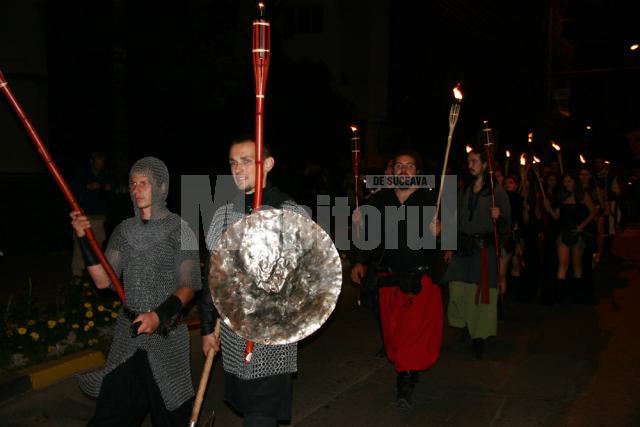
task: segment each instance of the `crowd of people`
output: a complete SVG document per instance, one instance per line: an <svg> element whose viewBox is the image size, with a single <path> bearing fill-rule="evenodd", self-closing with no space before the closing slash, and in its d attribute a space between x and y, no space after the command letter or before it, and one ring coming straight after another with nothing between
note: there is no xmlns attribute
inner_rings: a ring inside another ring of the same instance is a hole
<svg viewBox="0 0 640 427"><path fill-rule="evenodd" d="M471 352L474 358L482 360L486 339L497 335L497 323L505 304L542 304L546 305L593 304L597 302L595 271L604 259L616 260L611 251L613 240L623 221L634 221L638 176L638 169L616 170L610 161L597 157L590 166L584 158L566 169L556 161L543 165L536 156L510 170L495 162L490 167L486 150L468 147L466 161L459 172L457 206L455 212L443 212L442 216L454 214L457 222L457 246L455 250L438 250L416 251L407 247L405 217L400 220L398 249L389 249L383 240L374 250L352 249L351 281L361 287L361 302L373 310L379 324L384 345L381 353L393 362L397 375L397 401L400 408L409 409L418 374L433 365L438 358L441 340L442 305L426 305L422 299L441 300L440 293L434 295L429 286L435 281L448 291L442 302L447 302L445 318L450 326L461 329L461 340L471 342ZM370 191L363 202L377 207L388 215L387 207L432 206L425 190L396 188ZM424 173L423 162L418 153L404 151L389 159L384 175L414 175ZM430 232L437 237L441 231L439 221L434 218L431 231L423 224L415 232L421 235ZM415 271L423 272L420 285L406 286L415 276ZM416 351L416 342L423 351Z"/></svg>
<svg viewBox="0 0 640 427"><path fill-rule="evenodd" d="M439 240L443 232L440 222L421 208L435 206L435 192L414 186L387 188L369 194L367 202L384 215L393 214L398 226L395 243L387 246L385 231L378 247L366 249L351 247L351 280L361 287L361 301L375 312L384 345L383 352L397 371L396 398L400 410L410 410L419 374L433 366L439 357L445 318L451 327L460 328L463 339L470 339L473 357L482 359L486 339L496 335L502 301L546 304L595 303L594 269L610 254L612 240L623 218L621 204L630 188L621 184L621 175L604 159L594 159L592 170L583 163L560 174L561 165L524 164L515 175L495 164L492 173L484 150L469 150L459 184L456 212L443 212L457 220L457 249L442 251L436 246L416 248L413 234ZM185 425L194 398L188 352L188 335L185 327L174 320L202 286L198 251L183 250L182 239L198 240L185 222L166 208L170 173L162 161L144 157L134 165L128 179L135 215L117 226L108 240L106 255L117 274L122 277L126 295L105 368L80 377L80 385L87 394L97 397L97 409L90 425L140 424L149 411L154 425ZM220 338L214 333L216 313L208 287L201 292L202 346L204 354L222 349L226 401L244 416L245 426L271 426L291 418L292 376L297 370L297 344L278 346L256 344L247 363L245 340L225 325ZM255 189L255 143L243 137L230 145L229 156L230 172L242 197L217 209L207 236L208 247L215 245L226 228L252 212L252 200ZM78 249L97 288L114 286L90 249L84 232L97 224L93 218L74 211L71 215ZM408 177L425 173L421 156L413 150L402 150L389 160L385 173ZM265 182L276 161L267 148L263 173L265 204L305 214L291 198ZM410 223L410 208L417 208L417 230ZM101 158L93 158L90 164L94 176ZM84 190L99 190L90 178ZM356 211L352 217L358 227L361 219ZM448 299L442 296L443 285L448 291Z"/></svg>
<svg viewBox="0 0 640 427"><path fill-rule="evenodd" d="M591 304L596 302L594 271L602 260L609 255L613 238L622 218L619 202L622 196L621 176L613 168L610 162L597 157L590 167L586 161L564 171L556 161L547 166L536 164L520 166L517 174L497 175L497 180L507 192L511 206L511 229L503 235L504 245L500 282L506 291L505 298L527 303L538 302L543 304L566 303L570 302Z"/></svg>

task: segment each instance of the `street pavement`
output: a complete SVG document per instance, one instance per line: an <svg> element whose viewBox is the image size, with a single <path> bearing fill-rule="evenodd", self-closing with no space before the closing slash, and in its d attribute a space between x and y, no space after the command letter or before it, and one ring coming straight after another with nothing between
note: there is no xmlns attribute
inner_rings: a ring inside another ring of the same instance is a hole
<svg viewBox="0 0 640 427"><path fill-rule="evenodd" d="M640 267L640 255L635 251L640 238L640 226L627 229L616 241L613 250L627 261L602 265L598 275L599 304L592 306L546 306L510 304L506 306L497 337L488 340L484 360L476 361L471 357L470 344L460 342L459 331L445 326L443 346L439 363L422 375L414 396L415 407L409 412L399 411L395 404L395 374L391 365L384 359L374 356L381 344L372 314L356 305L357 291L346 281L336 310L326 325L317 333L301 344L299 355L299 371L294 381L293 426L640 426ZM94 403L79 391L74 380L69 379L45 389L24 394L0 405L0 426L84 426L93 412ZM212 373L201 422L215 411L215 426L242 426L242 421L223 401L223 376L219 359ZM194 382L198 380L203 362L198 338L191 339Z"/></svg>

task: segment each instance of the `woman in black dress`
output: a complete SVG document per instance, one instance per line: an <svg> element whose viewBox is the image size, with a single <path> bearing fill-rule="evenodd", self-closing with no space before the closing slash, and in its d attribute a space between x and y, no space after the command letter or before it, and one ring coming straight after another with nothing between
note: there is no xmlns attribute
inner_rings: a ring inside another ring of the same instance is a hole
<svg viewBox="0 0 640 427"><path fill-rule="evenodd" d="M566 280L569 266L571 263L576 286L581 290L583 273L582 258L586 244L585 229L594 219L596 215L596 210L590 194L584 192L581 185L574 174L566 173L563 177L559 199L560 203L555 209L547 199L544 204L547 212L559 223L560 231L556 241L558 256L558 268L556 278L556 297L561 302L565 302L568 290Z"/></svg>

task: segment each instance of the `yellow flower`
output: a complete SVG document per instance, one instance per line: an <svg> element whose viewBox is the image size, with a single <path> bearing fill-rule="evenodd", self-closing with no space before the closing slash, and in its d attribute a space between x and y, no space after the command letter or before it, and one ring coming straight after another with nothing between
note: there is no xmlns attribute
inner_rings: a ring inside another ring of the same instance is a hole
<svg viewBox="0 0 640 427"><path fill-rule="evenodd" d="M72 328L74 329L78 329L79 327L80 326L76 323L74 323L73 325L72 323Z"/></svg>
<svg viewBox="0 0 640 427"><path fill-rule="evenodd" d="M115 319L116 318L118 317L118 313L116 312L112 312L111 315L111 317Z"/></svg>
<svg viewBox="0 0 640 427"><path fill-rule="evenodd" d="M87 325L85 325L83 329L85 332L89 331L90 327Z"/></svg>
<svg viewBox="0 0 640 427"><path fill-rule="evenodd" d="M95 325L93 321L90 321L86 324L90 327L93 327Z"/></svg>
<svg viewBox="0 0 640 427"><path fill-rule="evenodd" d="M117 307L121 304L120 301L114 301L113 303L113 307Z"/></svg>
<svg viewBox="0 0 640 427"><path fill-rule="evenodd" d="M33 340L36 341L39 339L39 334L35 332L32 332L30 335Z"/></svg>
<svg viewBox="0 0 640 427"><path fill-rule="evenodd" d="M47 323L47 324L50 329L55 327L57 323L55 320L49 320Z"/></svg>
<svg viewBox="0 0 640 427"><path fill-rule="evenodd" d="M21 335L25 335L27 331L27 329L23 327L19 327L21 328L18 328L18 334Z"/></svg>
<svg viewBox="0 0 640 427"><path fill-rule="evenodd" d="M64 318L60 318L59 320L58 318L58 323L61 323L62 324L66 322L66 319Z"/></svg>
<svg viewBox="0 0 640 427"><path fill-rule="evenodd" d="M84 307L90 309L92 307L90 303L88 303L88 302L84 304Z"/></svg>
<svg viewBox="0 0 640 427"><path fill-rule="evenodd" d="M90 310L86 312L85 315L88 318L92 318L93 316L93 312Z"/></svg>
<svg viewBox="0 0 640 427"><path fill-rule="evenodd" d="M36 323L35 320L28 320L27 324L30 326L36 325L34 324Z"/></svg>
<svg viewBox="0 0 640 427"><path fill-rule="evenodd" d="M97 308L99 312L103 312L105 309L106 308L102 305L99 305Z"/></svg>

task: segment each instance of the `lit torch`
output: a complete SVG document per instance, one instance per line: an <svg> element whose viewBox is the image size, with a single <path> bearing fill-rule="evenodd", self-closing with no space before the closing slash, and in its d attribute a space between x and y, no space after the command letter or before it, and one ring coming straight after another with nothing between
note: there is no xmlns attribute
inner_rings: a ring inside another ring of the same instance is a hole
<svg viewBox="0 0 640 427"><path fill-rule="evenodd" d="M587 161L585 157L584 158L583 154L579 154L579 159L581 164L583 164L583 165L587 163Z"/></svg>
<svg viewBox="0 0 640 427"><path fill-rule="evenodd" d="M359 182L360 178L359 174L360 152L360 143L359 130L357 126L351 124L350 129L352 133L351 140L352 163L354 178L354 186L355 208L357 209L359 205Z"/></svg>
<svg viewBox="0 0 640 427"><path fill-rule="evenodd" d="M509 165L511 154L509 150L506 150L505 155L506 159L505 160L505 177L508 175L509 171Z"/></svg>
<svg viewBox="0 0 640 427"><path fill-rule="evenodd" d="M559 170L560 168L561 175L564 175L564 170L562 158L561 146L554 141L550 141L552 146L556 152L559 165Z"/></svg>
<svg viewBox="0 0 640 427"><path fill-rule="evenodd" d="M256 125L255 132L255 190L253 207L255 212L262 207L263 177L263 159L264 151L263 147L264 127L264 110L266 85L270 62L270 43L271 39L270 28L270 24L265 18L265 5L261 1L258 5L258 18L252 22L252 55L255 80L256 104L256 108L255 121ZM245 363L250 363L253 353L254 343L248 340L245 349Z"/></svg>
<svg viewBox="0 0 640 427"><path fill-rule="evenodd" d="M538 168L538 164L541 162L539 158L533 154L532 167L535 175L540 188L541 193L544 200L546 201L546 195L545 193L543 184L539 174Z"/></svg>
<svg viewBox="0 0 640 427"><path fill-rule="evenodd" d="M354 190L355 208L354 212L357 212L359 205L359 191L360 177L359 173L360 167L359 168L360 160L360 145L359 128L355 125L351 125L350 128L352 134L351 139L351 144L352 162L354 181ZM354 227L356 236L359 236L360 222L355 220L358 216L354 215Z"/></svg>
<svg viewBox="0 0 640 427"><path fill-rule="evenodd" d="M521 188L523 189L525 188L526 178L526 166L527 162L526 159L526 155L525 153L521 153L519 160L520 167L519 168L521 183Z"/></svg>
<svg viewBox="0 0 640 427"><path fill-rule="evenodd" d="M453 97L452 104L451 104L449 116L449 130L441 178L439 191L436 204L436 208L433 222L435 222L439 216L440 206L445 177L447 169L448 161L452 142L452 138L458 119L462 101L463 99L463 94L461 90L461 84L459 83L452 89Z"/></svg>
<svg viewBox="0 0 640 427"><path fill-rule="evenodd" d="M468 154L473 151L473 148L471 146L467 144L465 147L465 151L467 155Z"/></svg>

